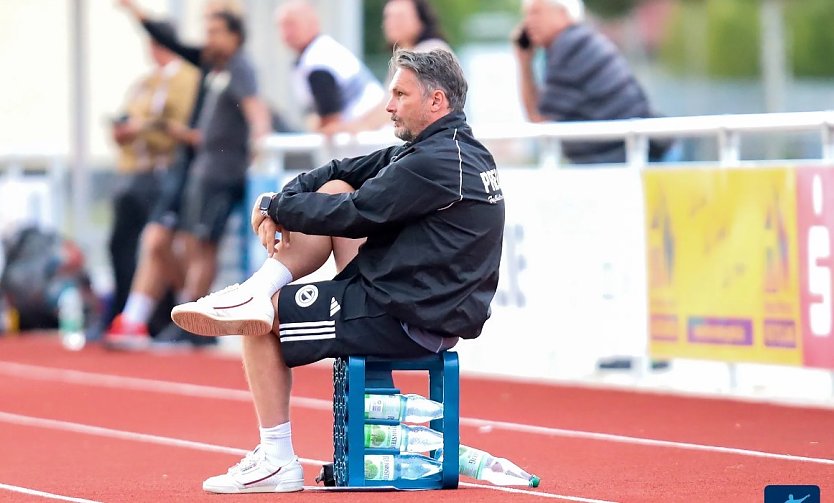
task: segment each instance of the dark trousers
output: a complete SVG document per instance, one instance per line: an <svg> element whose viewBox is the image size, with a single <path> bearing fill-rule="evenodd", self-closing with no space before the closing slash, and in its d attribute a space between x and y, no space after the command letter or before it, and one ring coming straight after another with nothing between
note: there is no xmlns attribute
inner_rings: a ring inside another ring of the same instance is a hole
<svg viewBox="0 0 834 503"><path fill-rule="evenodd" d="M116 191L113 201L113 226L109 241L109 248L115 283L115 289L109 312L105 314L104 325L108 325L116 315L122 311L130 291L133 278L137 265L142 232L149 219L150 212L160 195L160 182L158 173L148 172L126 175Z"/></svg>

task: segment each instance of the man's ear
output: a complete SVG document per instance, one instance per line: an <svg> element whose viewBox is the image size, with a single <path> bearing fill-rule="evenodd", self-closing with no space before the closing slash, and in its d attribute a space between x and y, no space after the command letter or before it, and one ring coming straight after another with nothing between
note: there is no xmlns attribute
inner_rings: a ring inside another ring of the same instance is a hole
<svg viewBox="0 0 834 503"><path fill-rule="evenodd" d="M433 112L437 112L448 106L448 101L445 95L445 93L441 90L438 89L432 92L431 111Z"/></svg>

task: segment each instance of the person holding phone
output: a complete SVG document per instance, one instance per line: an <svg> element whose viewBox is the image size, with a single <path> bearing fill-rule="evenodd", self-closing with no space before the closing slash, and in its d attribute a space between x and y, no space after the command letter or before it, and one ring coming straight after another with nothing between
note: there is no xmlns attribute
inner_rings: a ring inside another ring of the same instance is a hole
<svg viewBox="0 0 834 503"><path fill-rule="evenodd" d="M150 17L134 0L119 0L119 5L136 20L155 41L177 55L201 76L194 113L190 121L169 129L178 140L189 147L175 164L174 176L167 181L164 195L154 209L153 217L143 236L138 271L124 308L107 329L103 340L108 348L123 350L140 350L148 348L151 342L148 322L169 288L177 288L178 301L194 299L207 293L216 272L216 259L226 222L243 195L246 171L250 163L252 148L271 128L269 110L258 95L255 71L243 48L247 36L244 21L232 0L216 1L205 4L205 43L198 46L186 45L171 31L160 30L159 22ZM190 341L185 333L173 327L161 331L156 337L168 341ZM173 248L175 239L186 253L178 256Z"/></svg>
<svg viewBox="0 0 834 503"><path fill-rule="evenodd" d="M516 56L519 66L519 79L521 99L528 119L533 122L613 120L655 116L646 94L634 76L626 60L611 41L584 23L585 9L582 0L523 0L523 23L513 36ZM606 142L564 142L563 152L571 162L579 164L602 163L623 163L626 158L624 141ZM537 82L533 69L533 60L537 48L545 49L546 66L541 87ZM669 147L669 142L654 141L650 142L649 160L661 160Z"/></svg>
<svg viewBox="0 0 834 503"><path fill-rule="evenodd" d="M142 232L162 191L161 179L173 164L180 141L173 132L185 125L191 112L199 76L197 70L184 64L178 56L150 38L147 47L155 67L135 84L128 94L122 113L110 119L111 138L119 149L118 162L119 179L113 200L113 224L109 242L109 248L115 285L113 302L100 324L105 327L123 309L129 295L133 278L137 267L137 253ZM173 24L160 20L158 29L174 34Z"/></svg>

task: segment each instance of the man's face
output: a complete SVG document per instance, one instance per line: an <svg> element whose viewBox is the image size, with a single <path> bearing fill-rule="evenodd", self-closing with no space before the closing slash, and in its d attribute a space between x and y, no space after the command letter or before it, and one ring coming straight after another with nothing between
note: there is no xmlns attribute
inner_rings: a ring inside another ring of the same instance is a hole
<svg viewBox="0 0 834 503"><path fill-rule="evenodd" d="M232 33L228 28L224 20L214 17L210 17L207 21L207 31L205 48L206 54L212 62L218 62L223 61L231 57L238 48L239 40L236 34Z"/></svg>
<svg viewBox="0 0 834 503"><path fill-rule="evenodd" d="M412 141L430 124L430 115L431 97L424 96L423 89L416 75L412 70L399 68L394 75L390 87L391 95L385 109L391 114L391 119L394 123L395 136L406 141Z"/></svg>
<svg viewBox="0 0 834 503"><path fill-rule="evenodd" d="M569 21L563 8L557 5L551 3L546 0L532 0L525 5L523 10L524 20L523 19L524 27L533 45L541 47L548 47L556 37L563 29L569 25Z"/></svg>
<svg viewBox="0 0 834 503"><path fill-rule="evenodd" d="M277 17L277 27L283 41L286 45L297 52L302 51L308 42L309 36L308 32L307 21L303 16L296 12L291 11L284 11Z"/></svg>

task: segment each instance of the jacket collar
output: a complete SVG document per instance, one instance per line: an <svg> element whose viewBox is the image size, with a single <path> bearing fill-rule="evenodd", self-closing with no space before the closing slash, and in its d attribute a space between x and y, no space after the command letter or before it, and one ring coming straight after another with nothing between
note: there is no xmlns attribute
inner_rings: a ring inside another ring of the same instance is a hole
<svg viewBox="0 0 834 503"><path fill-rule="evenodd" d="M411 142L405 145L408 146L418 143L444 130L462 127L466 125L466 118L464 113L460 112L452 112L437 120L428 126Z"/></svg>

